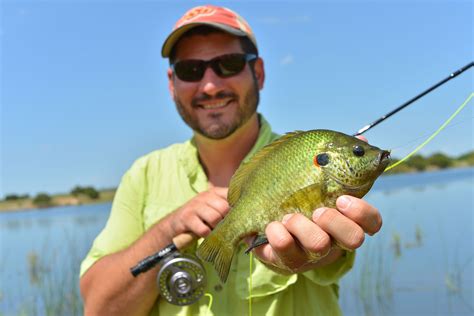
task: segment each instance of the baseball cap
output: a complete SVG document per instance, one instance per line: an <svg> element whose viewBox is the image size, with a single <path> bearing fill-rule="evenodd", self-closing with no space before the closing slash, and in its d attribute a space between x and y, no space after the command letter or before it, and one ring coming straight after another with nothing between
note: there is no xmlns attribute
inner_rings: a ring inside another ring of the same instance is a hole
<svg viewBox="0 0 474 316"><path fill-rule="evenodd" d="M236 36L247 36L257 49L256 39L248 23L239 15L233 11L227 8L210 5L201 6L195 7L186 12L176 23L171 33L165 41L162 47L162 56L165 58L169 57L172 49L182 35L187 31L195 27L202 25L208 25L224 31Z"/></svg>

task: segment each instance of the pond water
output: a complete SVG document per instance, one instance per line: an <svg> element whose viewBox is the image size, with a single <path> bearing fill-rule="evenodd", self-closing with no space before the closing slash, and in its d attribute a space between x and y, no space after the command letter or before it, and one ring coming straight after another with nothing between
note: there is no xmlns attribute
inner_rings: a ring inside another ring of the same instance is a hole
<svg viewBox="0 0 474 316"><path fill-rule="evenodd" d="M363 247L358 252L354 269L341 280L340 299L345 315L472 315L474 311L473 283L474 259L473 218L474 168L469 168L416 174L394 175L380 178L365 199L382 211L384 224L381 232L373 237L367 237ZM92 241L105 224L111 206L106 204L56 208L0 214L0 272L0 315L82 315L82 305L78 290L78 273L80 262L88 250Z"/></svg>

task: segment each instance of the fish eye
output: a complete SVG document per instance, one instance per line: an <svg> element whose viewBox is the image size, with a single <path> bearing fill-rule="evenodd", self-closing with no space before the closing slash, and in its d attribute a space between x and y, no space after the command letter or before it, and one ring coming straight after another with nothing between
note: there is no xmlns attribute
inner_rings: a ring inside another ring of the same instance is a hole
<svg viewBox="0 0 474 316"><path fill-rule="evenodd" d="M358 145L357 145L353 147L353 152L355 156L360 157L364 156L365 152L363 147Z"/></svg>
<svg viewBox="0 0 474 316"><path fill-rule="evenodd" d="M316 163L320 166L324 166L328 164L329 162L329 155L326 153L320 153L322 154L318 154L315 158Z"/></svg>

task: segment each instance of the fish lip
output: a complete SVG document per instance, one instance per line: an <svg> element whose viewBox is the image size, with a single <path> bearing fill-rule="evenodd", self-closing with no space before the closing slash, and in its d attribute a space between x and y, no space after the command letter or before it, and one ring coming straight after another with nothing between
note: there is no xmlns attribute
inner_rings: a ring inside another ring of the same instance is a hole
<svg viewBox="0 0 474 316"><path fill-rule="evenodd" d="M379 163L381 164L385 163L389 163L391 159L391 152L386 150L382 150L379 154Z"/></svg>

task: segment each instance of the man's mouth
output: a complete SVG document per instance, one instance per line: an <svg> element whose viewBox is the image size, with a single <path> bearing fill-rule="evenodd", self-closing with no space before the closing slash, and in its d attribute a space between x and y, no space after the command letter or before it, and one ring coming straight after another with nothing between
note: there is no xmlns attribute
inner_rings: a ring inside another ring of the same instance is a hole
<svg viewBox="0 0 474 316"><path fill-rule="evenodd" d="M198 107L208 110L218 109L223 108L229 104L232 100L233 99L229 99L227 100L209 101L201 103L198 104Z"/></svg>

